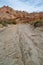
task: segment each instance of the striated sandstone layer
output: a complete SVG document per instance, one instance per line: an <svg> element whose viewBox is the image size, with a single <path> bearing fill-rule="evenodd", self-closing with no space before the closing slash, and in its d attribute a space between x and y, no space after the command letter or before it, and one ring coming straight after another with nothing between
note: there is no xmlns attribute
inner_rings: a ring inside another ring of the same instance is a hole
<svg viewBox="0 0 43 65"><path fill-rule="evenodd" d="M43 21L43 12L39 12L27 13L29 12L15 10L8 6L4 6L0 8L0 22L3 21L10 22L23 23L33 23L37 21Z"/></svg>

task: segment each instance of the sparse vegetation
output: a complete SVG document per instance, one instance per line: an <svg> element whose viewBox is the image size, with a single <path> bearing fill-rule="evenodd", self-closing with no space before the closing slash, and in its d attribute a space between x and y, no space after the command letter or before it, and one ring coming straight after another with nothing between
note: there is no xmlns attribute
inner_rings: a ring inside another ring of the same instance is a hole
<svg viewBox="0 0 43 65"><path fill-rule="evenodd" d="M2 21L2 23L0 23L4 26L7 26L7 22L6 21Z"/></svg>
<svg viewBox="0 0 43 65"><path fill-rule="evenodd" d="M0 24L3 26L7 26L9 24L16 24L16 21L12 21L2 20L4 21L0 21Z"/></svg>
<svg viewBox="0 0 43 65"><path fill-rule="evenodd" d="M34 27L38 27L43 26L43 22L41 21L37 21L34 23Z"/></svg>
<svg viewBox="0 0 43 65"><path fill-rule="evenodd" d="M15 19L12 23L12 24L16 24L16 23Z"/></svg>
<svg viewBox="0 0 43 65"><path fill-rule="evenodd" d="M3 26L7 26L7 22L4 20L2 21L0 21L0 24Z"/></svg>

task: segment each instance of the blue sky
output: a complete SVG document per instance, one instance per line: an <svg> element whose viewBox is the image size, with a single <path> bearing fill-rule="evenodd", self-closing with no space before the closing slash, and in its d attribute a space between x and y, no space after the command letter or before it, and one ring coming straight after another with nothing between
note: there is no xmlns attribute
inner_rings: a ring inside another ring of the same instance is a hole
<svg viewBox="0 0 43 65"><path fill-rule="evenodd" d="M23 11L34 12L39 12L43 11L43 0L0 0L0 7L4 6L2 5L7 5L11 7L16 10L23 10L21 11L25 10Z"/></svg>

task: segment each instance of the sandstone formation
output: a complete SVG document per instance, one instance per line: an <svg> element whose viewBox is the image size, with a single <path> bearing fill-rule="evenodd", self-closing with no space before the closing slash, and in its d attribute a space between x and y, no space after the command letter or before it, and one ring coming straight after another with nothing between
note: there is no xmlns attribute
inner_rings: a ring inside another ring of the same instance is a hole
<svg viewBox="0 0 43 65"><path fill-rule="evenodd" d="M8 22L16 21L16 23L32 23L38 21L43 21L43 12L40 12L36 13L38 12L28 13L24 11L19 11L15 10L10 7L6 6L4 6L0 8L0 21L6 20Z"/></svg>

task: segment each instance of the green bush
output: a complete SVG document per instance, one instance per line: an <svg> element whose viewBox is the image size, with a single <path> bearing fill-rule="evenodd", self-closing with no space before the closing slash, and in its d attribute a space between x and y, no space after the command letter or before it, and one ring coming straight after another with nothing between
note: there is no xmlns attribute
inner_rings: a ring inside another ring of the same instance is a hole
<svg viewBox="0 0 43 65"><path fill-rule="evenodd" d="M7 26L7 22L6 21L2 21L1 23L3 26Z"/></svg>
<svg viewBox="0 0 43 65"><path fill-rule="evenodd" d="M13 21L12 24L16 24L16 21Z"/></svg>
<svg viewBox="0 0 43 65"><path fill-rule="evenodd" d="M7 21L7 24L16 24L16 21Z"/></svg>
<svg viewBox="0 0 43 65"><path fill-rule="evenodd" d="M15 20L11 21L10 21L2 20L4 21L0 21L0 24L4 25L2 26L7 26L7 24L16 24L16 21Z"/></svg>
<svg viewBox="0 0 43 65"><path fill-rule="evenodd" d="M37 21L34 23L34 27L36 27L43 26L43 22L41 21Z"/></svg>

